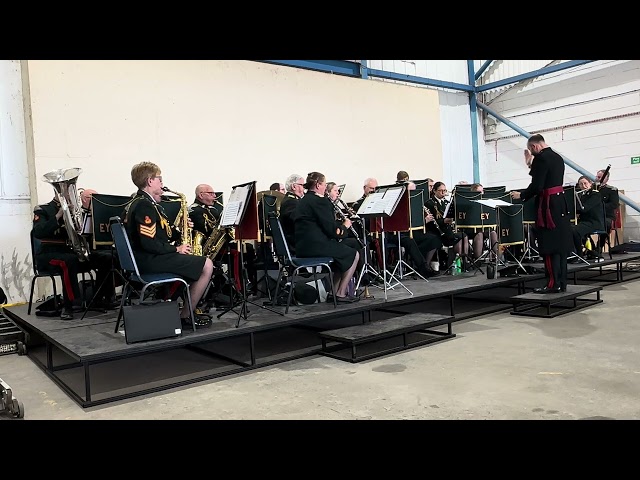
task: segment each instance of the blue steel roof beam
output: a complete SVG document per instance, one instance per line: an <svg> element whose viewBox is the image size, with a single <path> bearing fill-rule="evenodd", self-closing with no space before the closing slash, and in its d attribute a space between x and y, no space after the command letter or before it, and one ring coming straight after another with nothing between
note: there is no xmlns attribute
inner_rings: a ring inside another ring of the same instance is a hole
<svg viewBox="0 0 640 480"><path fill-rule="evenodd" d="M477 117L477 106L476 108L477 97L474 91L469 92L470 118L471 122L472 150L473 172L473 179L474 183L480 183L479 164L478 128ZM470 83L474 82L474 64L473 60L467 60L468 77Z"/></svg>
<svg viewBox="0 0 640 480"><path fill-rule="evenodd" d="M560 64L542 68L528 73L519 75L476 87L476 92L478 93L525 80L548 74L589 63L596 61L594 60L571 60L571 61L560 63Z"/></svg>
<svg viewBox="0 0 640 480"><path fill-rule="evenodd" d="M474 80L478 80L482 75L484 72L491 64L494 60L486 60L485 62L475 74L474 79Z"/></svg>
<svg viewBox="0 0 640 480"><path fill-rule="evenodd" d="M481 102L476 102L477 106L485 111L492 116L528 139L531 135L531 134L497 113ZM588 178L593 181L595 180L595 175L586 170L563 155L558 152L561 156L566 164L567 165ZM640 212L640 205L635 202L631 199L620 193L619 194L620 200L638 212Z"/></svg>
<svg viewBox="0 0 640 480"><path fill-rule="evenodd" d="M444 81L411 75L401 74L379 70L373 69L368 69L368 73L370 77L375 77L407 82L455 90L459 90L469 92L474 92L474 86Z"/></svg>
<svg viewBox="0 0 640 480"><path fill-rule="evenodd" d="M261 62L312 70L320 71L328 73L339 74L354 77L362 77L361 66L359 63L336 60L258 60Z"/></svg>

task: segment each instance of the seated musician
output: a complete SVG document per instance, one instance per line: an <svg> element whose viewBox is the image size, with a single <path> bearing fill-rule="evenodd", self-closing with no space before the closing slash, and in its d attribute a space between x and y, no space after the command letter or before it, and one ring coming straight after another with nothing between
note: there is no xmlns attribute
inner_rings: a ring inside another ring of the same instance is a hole
<svg viewBox="0 0 640 480"><path fill-rule="evenodd" d="M611 230L613 223L616 218L616 209L618 209L620 204L619 197L619 193L617 188L607 184L610 178L610 173L606 171L606 176L603 178L605 174L605 170L598 170L596 176L596 180L599 184L598 190L599 190L602 201L605 205L605 212L606 216L605 221L607 231Z"/></svg>
<svg viewBox="0 0 640 480"><path fill-rule="evenodd" d="M336 214L336 221L342 222L343 218L349 218L352 222L352 226L359 238L364 242L362 235L362 228L357 229L362 220L358 218L353 218L355 212L352 208L348 210L341 208L347 205L338 201L339 195L339 186L334 182L328 182L326 188L326 194L334 206L334 209L340 209L342 216ZM359 257L357 271L363 271L365 260L365 248L356 238L351 229L347 229L346 237L340 240L342 242L359 251ZM372 282L369 274L365 273L362 278L361 285L364 286L368 285ZM367 243L368 247L372 244Z"/></svg>
<svg viewBox="0 0 640 480"><path fill-rule="evenodd" d="M424 267L417 271L423 276L428 277L439 275L439 272L434 270L431 266L434 256L443 245L441 238L441 235L437 235L431 231L425 228L425 231L421 230L413 230L413 239L424 258ZM435 222L435 217L430 213L425 213L425 227L430 222Z"/></svg>
<svg viewBox="0 0 640 480"><path fill-rule="evenodd" d="M461 255L464 259L468 258L469 241L465 233L454 233L453 229L454 217L454 213L453 208L449 208L446 218L444 215L447 205L451 202L445 198L447 193L446 185L439 181L434 183L432 197L425 202L425 206L434 217L438 227L434 225L434 222L430 222L425 225L428 231L435 235L439 235L444 246L453 247L453 252ZM438 226L444 234L440 236Z"/></svg>
<svg viewBox="0 0 640 480"><path fill-rule="evenodd" d="M578 216L577 224L572 226L574 249L575 253L581 256L585 256L584 247L584 242L591 232L599 230L604 230L604 219L601 195L599 191L592 189L593 183L584 175L579 178L577 186L580 193L577 193L576 212Z"/></svg>
<svg viewBox="0 0 640 480"><path fill-rule="evenodd" d="M485 231L476 232L476 230L466 229L466 233L472 242L473 248L473 258L477 260L481 257L484 249L485 239L488 233L490 243L490 247L493 256L488 259L492 261L497 253L498 245L498 236L496 231L492 229L487 232ZM471 192L480 193L480 194L484 193L484 187L479 183L475 183L470 186Z"/></svg>
<svg viewBox="0 0 640 480"><path fill-rule="evenodd" d="M296 245L295 238L295 223L296 207L299 199L304 196L304 178L297 174L292 174L286 179L285 184L286 192L281 204L279 217L282 228L291 253L294 254Z"/></svg>
<svg viewBox="0 0 640 480"><path fill-rule="evenodd" d="M318 172L310 172L303 187L307 189L307 193L297 202L295 220L295 230L296 254L301 257L330 257L334 259L334 290L337 303L352 303L359 300L358 296L351 297L347 295L348 283L354 276L359 258L358 250L338 241L345 238L347 230L351 225L351 221L346 217L342 223L335 221L335 211L330 201L325 197L326 185L325 176ZM328 296L327 301L334 301Z"/></svg>
<svg viewBox="0 0 640 480"><path fill-rule="evenodd" d="M285 194L286 192L285 187L283 183L276 182L270 185L270 191L276 191Z"/></svg>
<svg viewBox="0 0 640 480"><path fill-rule="evenodd" d="M374 191L378 187L378 183L376 179L370 177L365 180L363 187L363 195L359 199L354 202L352 206L353 210L357 212L359 207L367 196Z"/></svg>
<svg viewBox="0 0 640 480"><path fill-rule="evenodd" d="M115 283L116 279L111 272L112 268L119 268L119 261L115 258L111 247L103 248L99 245L93 250L93 223L91 213L91 209L92 195L99 192L92 189L81 189L80 193L83 215L83 222L84 228L83 233L90 247L89 256L89 260L91 267L96 273L96 289L95 296L92 301L92 305L98 308L109 309L114 309L118 307L118 303L115 300Z"/></svg>
<svg viewBox="0 0 640 480"><path fill-rule="evenodd" d="M197 305L210 281L213 273L213 263L208 257L191 255L191 246L187 244L173 244L180 242L181 234L170 223L163 208L159 203L163 192L163 182L159 166L151 162L142 162L133 166L131 173L132 182L138 187L137 195L129 205L124 222L136 261L141 273L170 273L181 276L190 284L190 294L193 307ZM184 327L191 326L189 306L185 300L180 315ZM208 316L195 315L196 327L209 326L211 322Z"/></svg>
<svg viewBox="0 0 640 480"><path fill-rule="evenodd" d="M221 212L216 207L216 196L215 192L211 186L206 184L199 184L195 190L195 200L189 207L189 217L193 223L193 229L203 234L206 239L211 235L220 218Z"/></svg>
<svg viewBox="0 0 640 480"><path fill-rule="evenodd" d="M406 183L409 190L414 190L417 188L416 187L415 183L411 182L409 179L409 174L405 171L400 170L397 174L396 179L396 183L398 184L402 184Z"/></svg>
<svg viewBox="0 0 640 480"><path fill-rule="evenodd" d="M40 248L35 252L35 260L38 270L56 270L62 273L63 308L60 317L63 321L73 319L73 310L82 311L78 277L80 269L80 261L78 256L68 245L68 235L64 226L63 212L57 197L46 204L35 206L32 227L32 233L35 238L41 240Z"/></svg>

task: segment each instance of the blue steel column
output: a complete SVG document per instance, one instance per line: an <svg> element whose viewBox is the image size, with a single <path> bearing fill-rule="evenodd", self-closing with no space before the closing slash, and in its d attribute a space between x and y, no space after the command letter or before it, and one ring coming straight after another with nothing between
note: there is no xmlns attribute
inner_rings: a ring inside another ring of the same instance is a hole
<svg viewBox="0 0 640 480"><path fill-rule="evenodd" d="M484 110L492 116L528 139L532 134L524 130L515 124L492 110L487 106L480 102L477 102L477 106ZM567 165L593 181L595 178L594 174L586 170L563 155L558 152L561 155L566 165ZM624 195L620 193L619 196L620 200L640 213L640 205Z"/></svg>
<svg viewBox="0 0 640 480"><path fill-rule="evenodd" d="M477 108L476 104L477 102L475 90L475 82L473 60L467 60L468 68L468 76L470 85L474 87L474 91L469 92L470 111L471 119L472 148L473 160L473 183L480 183L479 164L478 137L477 131L478 129L477 118Z"/></svg>
<svg viewBox="0 0 640 480"><path fill-rule="evenodd" d="M368 79L369 75L368 74L368 67L367 60L361 60L360 73L362 79Z"/></svg>

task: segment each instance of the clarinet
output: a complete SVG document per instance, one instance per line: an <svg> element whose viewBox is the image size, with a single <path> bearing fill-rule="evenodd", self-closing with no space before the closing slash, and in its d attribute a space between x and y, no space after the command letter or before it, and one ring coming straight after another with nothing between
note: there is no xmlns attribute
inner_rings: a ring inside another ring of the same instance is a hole
<svg viewBox="0 0 640 480"><path fill-rule="evenodd" d="M432 221L437 229L441 236L445 235L445 232L441 229L434 216L434 218ZM426 206L423 206L424 212L428 214L432 214L433 215L430 211Z"/></svg>
<svg viewBox="0 0 640 480"><path fill-rule="evenodd" d="M330 202L334 208L336 214L339 220L343 222L347 219L346 215L342 211L339 206L335 203L329 198L328 194L325 194L326 197ZM360 238L353 226L349 226L349 230L357 241L358 241L362 248L365 248L365 244Z"/></svg>

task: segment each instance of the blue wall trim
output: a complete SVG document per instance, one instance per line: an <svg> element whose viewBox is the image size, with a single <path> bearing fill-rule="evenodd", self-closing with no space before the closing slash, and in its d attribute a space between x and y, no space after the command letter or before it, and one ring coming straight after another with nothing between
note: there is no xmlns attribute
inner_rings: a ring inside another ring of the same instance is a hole
<svg viewBox="0 0 640 480"><path fill-rule="evenodd" d="M305 69L308 69L330 73L345 75L355 77L361 77L361 66L359 63L336 60L262 60L261 62Z"/></svg>
<svg viewBox="0 0 640 480"><path fill-rule="evenodd" d="M403 81L425 85L469 92L474 91L474 87L470 85L461 84L453 82L449 82L410 75L396 73L373 69L368 69L369 76L374 77Z"/></svg>

